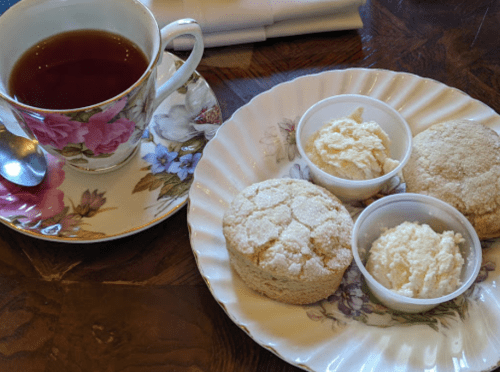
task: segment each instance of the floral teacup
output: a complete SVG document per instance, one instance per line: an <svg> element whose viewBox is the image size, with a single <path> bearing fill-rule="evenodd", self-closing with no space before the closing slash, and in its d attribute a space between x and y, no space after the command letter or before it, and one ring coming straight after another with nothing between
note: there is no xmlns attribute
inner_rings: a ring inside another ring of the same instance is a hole
<svg viewBox="0 0 500 372"><path fill-rule="evenodd" d="M49 153L61 157L70 165L80 170L96 173L110 171L124 164L134 155L143 133L150 121L154 111L163 100L187 81L200 62L203 52L203 41L200 27L193 19L176 20L160 30L154 16L141 2L134 0L22 0L0 16L0 99L12 112L27 135L35 139ZM105 30L122 35L140 47L150 62L145 72L131 87L114 97L94 105L79 108L60 110L37 108L18 102L9 94L7 87L10 71L22 53L37 42L58 33L79 29L96 29ZM192 35L196 42L189 57L180 69L160 87L156 88L156 68L160 61L164 49L173 39L182 35Z"/></svg>

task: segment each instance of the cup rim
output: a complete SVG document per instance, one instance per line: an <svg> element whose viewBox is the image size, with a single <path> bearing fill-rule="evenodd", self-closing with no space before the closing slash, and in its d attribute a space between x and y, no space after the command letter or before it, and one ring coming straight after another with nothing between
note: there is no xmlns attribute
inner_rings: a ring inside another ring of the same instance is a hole
<svg viewBox="0 0 500 372"><path fill-rule="evenodd" d="M158 23L151 10L140 1L130 0L130 4L133 6L138 6L144 13L152 23L156 30L154 37L156 37L158 47L154 53L152 58L143 74L130 87L118 94L106 100L91 105L68 109L50 109L33 106L20 102L14 99L9 95L5 94L0 91L0 97L11 105L28 111L46 114L66 114L83 111L88 111L120 100L143 83L143 82L149 78L160 58L162 50L161 35ZM22 9L25 5L23 1L20 1L6 10L0 17L3 17L10 12L18 8Z"/></svg>
<svg viewBox="0 0 500 372"><path fill-rule="evenodd" d="M418 306L437 305L456 298L470 288L476 279L481 267L482 259L482 250L480 241L474 228L464 215L451 205L437 198L428 195L412 193L400 193L386 196L372 203L362 211L355 221L352 232L351 241L351 246L354 260L365 279L380 292L382 292L393 300L405 304ZM361 224L372 211L382 205L393 203L397 203L400 201L411 201L421 203L428 201L438 205L449 213L455 216L464 226L468 232L473 243L471 249L476 254L477 258L473 263L473 270L470 276L454 291L446 295L434 298L423 299L404 296L393 291L387 288L377 281L367 270L359 255L357 240L359 233L359 228Z"/></svg>
<svg viewBox="0 0 500 372"><path fill-rule="evenodd" d="M388 104L374 97L358 94L352 94L340 94L327 97L317 102L307 109L301 117L297 126L296 135L296 139L297 147L301 155L311 168L322 176L330 179L341 187L352 187L357 188L368 185L376 185L384 182L396 176L408 161L411 155L413 138L411 130L408 123L400 113ZM378 177L364 180L354 180L338 177L326 172L311 161L305 152L305 148L302 142L300 133L304 127L306 120L315 111L321 106L326 105L331 101L335 100L346 101L352 101L353 99L357 100L368 101L384 110L390 111L399 121L403 123L403 127L407 138L408 145L398 166L389 172Z"/></svg>

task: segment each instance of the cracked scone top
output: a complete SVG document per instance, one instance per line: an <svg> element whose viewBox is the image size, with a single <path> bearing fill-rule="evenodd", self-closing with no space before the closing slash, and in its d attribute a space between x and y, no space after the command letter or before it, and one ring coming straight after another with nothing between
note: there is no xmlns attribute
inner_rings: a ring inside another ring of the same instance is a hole
<svg viewBox="0 0 500 372"><path fill-rule="evenodd" d="M412 155L403 170L407 191L433 196L450 204L458 210L468 219L475 229L480 239L500 237L500 137L494 130L477 122L469 120L456 120L433 125L415 136L413 142Z"/></svg>
<svg viewBox="0 0 500 372"><path fill-rule="evenodd" d="M249 186L237 195L223 217L223 230L232 266L249 287L274 299L292 304L306 304L320 300L335 292L340 283L344 272L352 261L352 255L350 242L353 222L347 210L335 196L326 190L307 181L292 179L272 179Z"/></svg>

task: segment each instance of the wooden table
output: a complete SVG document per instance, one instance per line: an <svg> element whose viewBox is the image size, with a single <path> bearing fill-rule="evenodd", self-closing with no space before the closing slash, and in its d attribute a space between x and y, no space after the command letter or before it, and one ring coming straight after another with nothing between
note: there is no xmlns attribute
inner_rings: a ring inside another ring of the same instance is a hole
<svg viewBox="0 0 500 372"><path fill-rule="evenodd" d="M186 219L188 210L184 207L169 219L140 233L113 241L93 244L71 244L48 242L23 235L0 224L0 371L104 371L255 372L300 371L256 343L232 322L211 295L198 270L190 245ZM255 96L278 84L306 74L352 67L380 68L408 72L435 79L463 91L500 112L500 44L498 33L500 18L500 2L492 0L451 0L444 2L425 0L368 0L361 10L365 28L359 30L273 39L260 43L211 49L207 50L198 70L212 87L220 103L224 120Z"/></svg>

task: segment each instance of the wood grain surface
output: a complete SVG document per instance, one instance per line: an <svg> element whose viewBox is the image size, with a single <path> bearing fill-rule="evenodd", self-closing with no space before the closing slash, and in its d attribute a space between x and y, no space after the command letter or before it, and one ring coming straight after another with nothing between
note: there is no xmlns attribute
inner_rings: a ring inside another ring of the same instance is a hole
<svg viewBox="0 0 500 372"><path fill-rule="evenodd" d="M212 297L198 270L190 246L185 207L169 219L140 233L113 241L93 244L67 244L37 240L0 225L0 371L46 372L113 371L142 372L176 371L181 372L286 372L299 371L256 343L233 323ZM198 71L207 80L220 102L224 120L254 97L278 84L307 74L353 67L379 68L408 72L435 79L463 91L500 112L500 2L492 0L369 0L361 9L364 29L272 39L265 42L206 50ZM185 59L185 53L176 54Z"/></svg>

